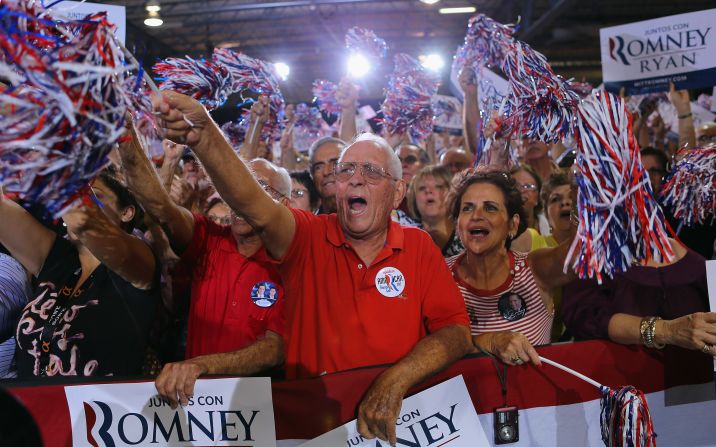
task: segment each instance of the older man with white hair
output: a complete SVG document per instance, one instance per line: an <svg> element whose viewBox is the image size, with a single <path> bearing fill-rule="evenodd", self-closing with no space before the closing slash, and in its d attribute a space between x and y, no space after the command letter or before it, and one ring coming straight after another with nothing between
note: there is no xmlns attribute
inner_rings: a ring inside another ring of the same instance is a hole
<svg viewBox="0 0 716 447"><path fill-rule="evenodd" d="M285 296L277 269L271 264L252 257L263 247L261 238L244 219L233 214L223 226L200 214L194 214L174 203L161 185L134 132L132 139L120 146L120 155L129 187L148 214L157 220L165 231L173 250L181 257L176 271L185 273L191 281L191 293L185 361L166 364L156 381L156 389L174 405L178 402L186 404L198 377L203 374L223 374L252 375L282 364L284 360ZM255 181L267 194L272 204L286 208L291 192L291 182L288 172L263 159L257 159L249 162ZM262 293L256 293L262 288L268 293L273 290L272 300L266 300Z"/></svg>
<svg viewBox="0 0 716 447"><path fill-rule="evenodd" d="M367 438L378 437L395 445L395 427L403 397L410 388L464 355L471 349L467 317L463 301L438 249L426 233L414 228L404 228L390 220L391 210L398 206L407 187L402 177L400 161L384 139L371 135L362 135L342 151L335 168L337 214L319 215L278 206L253 178L248 168L234 153L204 108L192 98L166 91L161 98L153 97L153 103L169 139L190 146L202 162L220 195L236 213L242 215L261 237L268 254L276 263L290 297L287 301L287 336L286 371L289 378L313 376L370 365L395 363L377 378L364 396L358 411L358 430Z"/></svg>

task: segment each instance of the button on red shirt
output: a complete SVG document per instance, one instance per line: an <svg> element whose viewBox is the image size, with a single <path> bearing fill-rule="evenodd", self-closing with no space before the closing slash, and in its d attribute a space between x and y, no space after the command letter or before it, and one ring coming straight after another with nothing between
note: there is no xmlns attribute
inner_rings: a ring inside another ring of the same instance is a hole
<svg viewBox="0 0 716 447"><path fill-rule="evenodd" d="M370 266L365 266L346 240L335 214L316 216L308 212L292 209L296 222L296 232L289 250L278 265L284 285L292 292L287 302L287 350L286 369L287 377L305 377L370 365L396 362L409 353L421 338L446 326L455 324L470 327L464 302L438 248L424 231L390 222L385 246Z"/></svg>
<svg viewBox="0 0 716 447"><path fill-rule="evenodd" d="M195 224L192 241L181 257L181 268L191 272L191 299L189 312L186 357L191 358L200 355L238 350L250 344L269 330L283 336L285 329L284 311L285 295L276 268L268 263L245 257L239 253L230 227L217 225L198 214L194 214ZM271 283L263 287L264 297L268 297L271 285L277 289L277 300L270 305L271 301L257 296L260 283Z"/></svg>

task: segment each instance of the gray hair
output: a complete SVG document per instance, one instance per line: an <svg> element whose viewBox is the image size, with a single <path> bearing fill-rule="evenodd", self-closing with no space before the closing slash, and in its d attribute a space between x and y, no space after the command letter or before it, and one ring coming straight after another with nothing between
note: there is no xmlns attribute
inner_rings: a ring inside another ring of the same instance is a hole
<svg viewBox="0 0 716 447"><path fill-rule="evenodd" d="M261 158L255 158L248 163L254 177L255 173L253 169L253 165L259 163L263 163L271 170L275 172L276 176L272 179L271 186L277 191L285 197L290 198L292 189L292 182L288 171L284 168L280 167L265 159Z"/></svg>
<svg viewBox="0 0 716 447"><path fill-rule="evenodd" d="M352 146L357 143L364 142L371 142L381 149L386 154L387 160L387 171L394 179L399 180L402 178L402 164L399 158L395 152L385 139L377 135L365 132L367 133L362 133L356 136L351 143L342 150L340 156L339 160L342 160L346 151Z"/></svg>
<svg viewBox="0 0 716 447"><path fill-rule="evenodd" d="M346 143L342 140L338 138L332 137L323 137L313 142L308 150L309 158L310 165L313 165L314 161L314 157L315 151L325 144L332 143L338 145L342 149L346 147Z"/></svg>

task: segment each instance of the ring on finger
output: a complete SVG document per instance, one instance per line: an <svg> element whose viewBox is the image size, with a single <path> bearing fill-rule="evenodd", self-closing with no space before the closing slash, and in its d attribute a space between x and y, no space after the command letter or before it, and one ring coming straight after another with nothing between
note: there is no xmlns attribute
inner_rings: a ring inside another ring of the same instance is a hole
<svg viewBox="0 0 716 447"><path fill-rule="evenodd" d="M514 357L510 360L517 365L521 365L523 362L524 361L520 358L518 357Z"/></svg>
<svg viewBox="0 0 716 447"><path fill-rule="evenodd" d="M704 344L704 345L701 349L701 351L705 354L710 354L711 346L707 345L709 344Z"/></svg>

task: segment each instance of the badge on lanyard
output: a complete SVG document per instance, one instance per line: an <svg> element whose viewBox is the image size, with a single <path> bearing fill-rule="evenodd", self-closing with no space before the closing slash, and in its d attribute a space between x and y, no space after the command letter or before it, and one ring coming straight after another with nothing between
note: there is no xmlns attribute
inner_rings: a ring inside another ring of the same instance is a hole
<svg viewBox="0 0 716 447"><path fill-rule="evenodd" d="M265 308L271 307L279 298L279 293L277 285L271 282L263 281L255 284L251 292L251 299L254 304L260 307Z"/></svg>
<svg viewBox="0 0 716 447"><path fill-rule="evenodd" d="M501 296L498 302L498 311L506 321L516 321L521 319L526 315L528 310L526 302L522 296L514 292L507 292Z"/></svg>
<svg viewBox="0 0 716 447"><path fill-rule="evenodd" d="M401 271L393 267L385 267L376 274L375 281L376 288L384 297L392 298L401 295L405 287L405 278Z"/></svg>

